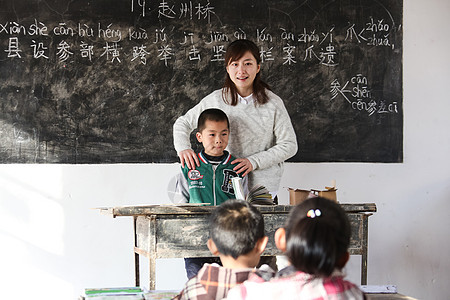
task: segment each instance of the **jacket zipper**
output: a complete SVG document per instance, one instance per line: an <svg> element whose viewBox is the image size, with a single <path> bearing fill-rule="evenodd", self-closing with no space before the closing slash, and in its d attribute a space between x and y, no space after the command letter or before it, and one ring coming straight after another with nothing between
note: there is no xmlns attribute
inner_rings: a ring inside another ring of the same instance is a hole
<svg viewBox="0 0 450 300"><path fill-rule="evenodd" d="M213 166L213 192L214 206L218 205L217 204L216 199L216 192L215 194L216 188L215 190L216 182L216 172L217 166Z"/></svg>

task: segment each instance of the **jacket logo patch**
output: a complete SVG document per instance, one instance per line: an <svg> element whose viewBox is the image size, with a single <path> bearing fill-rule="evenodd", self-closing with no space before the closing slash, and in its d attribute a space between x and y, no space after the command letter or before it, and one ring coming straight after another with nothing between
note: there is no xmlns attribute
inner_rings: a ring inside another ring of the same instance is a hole
<svg viewBox="0 0 450 300"><path fill-rule="evenodd" d="M231 178L236 177L238 177L238 175L235 171L227 169L226 168L223 172L224 178L221 186L221 190L226 193L233 194L234 194L234 190L232 184Z"/></svg>
<svg viewBox="0 0 450 300"><path fill-rule="evenodd" d="M199 171L194 169L195 170L192 170L188 171L188 178L191 180L199 180L203 178L203 174L202 176Z"/></svg>

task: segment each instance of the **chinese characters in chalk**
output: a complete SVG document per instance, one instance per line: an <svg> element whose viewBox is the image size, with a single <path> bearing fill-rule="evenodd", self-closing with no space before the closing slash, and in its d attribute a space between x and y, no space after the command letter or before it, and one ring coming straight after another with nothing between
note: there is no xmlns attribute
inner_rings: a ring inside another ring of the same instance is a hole
<svg viewBox="0 0 450 300"><path fill-rule="evenodd" d="M270 32L266 27L256 28L254 33L247 33L243 28L238 28L233 32L229 33L221 31L211 30L205 34L204 32L185 32L175 33L164 27L151 30L140 27L131 27L125 30L115 27L112 23L105 25L99 23L92 25L80 23L70 26L65 23L60 23L53 28L49 28L43 23L36 20L33 24L25 25L14 22L0 23L0 38L7 37L7 46L3 51L8 59L20 58L24 55L31 55L36 59L50 59L53 55L58 61L67 63L72 58L78 55L91 62L96 58L105 60L112 63L122 63L126 59L131 62L146 65L149 59L158 60L167 67L179 52L184 52L186 61L193 62L205 60L212 62L223 62L226 45L232 40L240 38L254 38L260 46L260 53L262 62L277 62L286 66L294 66L300 63L314 63L332 68L339 65L339 44L336 37L339 35L334 25L324 32L304 28L298 33L291 32L283 28ZM369 46L395 48L395 44L389 40L392 28L382 20L375 21L371 18L364 28L358 30L355 24L349 25L339 39L340 43L365 43ZM50 36L62 38L51 50L49 41L44 38ZM21 41L24 37L32 37L31 41L26 44ZM93 43L94 39L102 41L100 46L99 42ZM123 43L127 43L127 47L122 47ZM130 48L129 43L134 43Z"/></svg>
<svg viewBox="0 0 450 300"><path fill-rule="evenodd" d="M330 85L331 100L333 101L338 98L346 100L352 109L358 111L365 112L370 116L377 114L388 114L390 113L395 114L399 113L398 104L396 101L389 101L385 99L376 100L372 95L367 77L361 74L357 74L350 79L345 81L342 85L338 79L333 80Z"/></svg>
<svg viewBox="0 0 450 300"><path fill-rule="evenodd" d="M206 20L209 25L211 22L211 18L215 13L214 8L209 1L203 2L198 2L188 1L176 4L173 4L172 2L164 0L156 1L151 2L157 4L157 17L160 19L173 19ZM150 0L131 0L131 12L137 12L140 16L144 17L148 17L151 11L150 6Z"/></svg>
<svg viewBox="0 0 450 300"><path fill-rule="evenodd" d="M157 1L157 11L150 14L164 21L165 26L150 28L138 25L126 28L113 23L74 23L67 21L50 26L38 20L25 24L14 21L0 21L0 39L3 49L0 49L0 59L20 60L26 57L60 63L65 66L77 60L82 60L89 64L100 63L119 64L130 63L145 66L149 64L159 64L164 67L172 67L177 64L209 63L224 64L226 47L234 39L252 39L258 44L260 57L263 63L276 64L284 68L301 68L306 64L332 69L340 67L341 49L348 46L367 47L368 50L379 49L390 51L395 51L395 35L397 28L383 19L369 18L363 25L349 23L341 28L333 24L321 30L314 28L301 28L296 32L282 27L274 28L262 26L251 29L209 26L205 31L197 32L193 29L179 28L167 25L174 19L186 19L211 24L212 17L217 14L209 1L203 3L188 1L176 5L167 0ZM345 100L353 110L367 113L370 116L377 114L396 114L400 110L395 100L374 98L367 77L362 74L357 74L350 79L337 78L329 82L331 96L329 101ZM150 17L149 3L145 0L131 0L132 12L139 12L142 17Z"/></svg>

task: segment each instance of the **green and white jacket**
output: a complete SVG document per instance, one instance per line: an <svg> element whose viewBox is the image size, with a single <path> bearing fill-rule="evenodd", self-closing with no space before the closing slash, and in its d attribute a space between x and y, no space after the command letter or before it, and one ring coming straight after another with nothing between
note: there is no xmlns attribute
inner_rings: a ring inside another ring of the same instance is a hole
<svg viewBox="0 0 450 300"><path fill-rule="evenodd" d="M235 172L233 169L237 164L230 164L235 158L225 150L225 157L219 164L213 164L207 160L202 151L198 154L200 166L195 169L191 170L186 166L181 168L182 172L177 179L176 190L174 200L175 203L208 203L212 205L219 205L229 199L234 199L236 198L232 184L231 178L236 177L244 178L242 181L244 189L244 193L247 194L248 190L247 176L243 177Z"/></svg>

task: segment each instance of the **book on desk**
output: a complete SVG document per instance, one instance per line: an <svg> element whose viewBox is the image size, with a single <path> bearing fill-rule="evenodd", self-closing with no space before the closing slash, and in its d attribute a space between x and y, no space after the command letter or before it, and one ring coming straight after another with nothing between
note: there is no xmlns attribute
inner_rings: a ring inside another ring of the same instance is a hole
<svg viewBox="0 0 450 300"><path fill-rule="evenodd" d="M118 288L86 288L83 294L80 298L80 300L154 300L159 299L157 300L171 299L177 295L178 295L179 291L171 290L173 291L161 290L153 290L149 291L144 288L138 287L120 287Z"/></svg>

